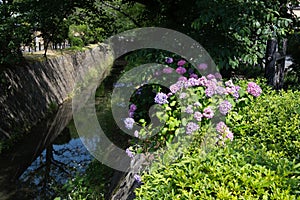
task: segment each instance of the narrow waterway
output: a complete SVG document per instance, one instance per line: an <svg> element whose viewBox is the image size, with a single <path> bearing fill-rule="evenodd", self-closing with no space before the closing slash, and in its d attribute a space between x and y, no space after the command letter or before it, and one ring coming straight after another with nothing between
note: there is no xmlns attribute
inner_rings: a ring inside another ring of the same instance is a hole
<svg viewBox="0 0 300 200"><path fill-rule="evenodd" d="M31 132L26 135L22 140L18 142L11 151L0 156L0 200L4 199L18 200L35 199L40 200L56 198L56 188L64 185L69 180L73 178L77 174L83 173L93 158L89 153L79 138L72 120L72 113L71 100L60 106L57 112L47 119L32 128ZM116 82L121 72L122 68L114 67L112 70L111 75L106 78L99 87L96 93L96 107L99 123L106 128L105 132L112 132L110 139L119 144L127 140L118 135L120 131L115 123L111 120L112 115L110 109L110 98L113 88L113 83Z"/></svg>

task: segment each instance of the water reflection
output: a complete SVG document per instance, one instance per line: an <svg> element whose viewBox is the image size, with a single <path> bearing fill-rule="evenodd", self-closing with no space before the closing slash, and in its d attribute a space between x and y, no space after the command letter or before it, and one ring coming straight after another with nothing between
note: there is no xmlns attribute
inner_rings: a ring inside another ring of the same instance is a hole
<svg viewBox="0 0 300 200"><path fill-rule="evenodd" d="M8 199L15 200L38 199L36 200L53 199L56 195L56 191L59 191L66 181L70 180L78 173L83 173L93 158L89 153L79 138L72 120L72 110L71 101L62 105L59 109L57 113L40 123L18 144L9 153L0 155L0 200L4 200ZM124 147L128 141L128 136L121 133L118 127L113 120L110 105L110 98L114 83L122 70L113 68L112 75L106 78L97 90L95 100L98 119L101 124L104 128L105 133L111 133L106 136L112 141Z"/></svg>
<svg viewBox="0 0 300 200"><path fill-rule="evenodd" d="M72 118L71 102L66 102L58 111L55 115L44 121L32 129L31 133L26 136L12 151L6 154L2 154L0 160L0 199L50 199L54 194L52 186L62 184L76 173L84 170L84 169L91 159L90 155L81 142L76 133L70 131L70 128L66 128Z"/></svg>

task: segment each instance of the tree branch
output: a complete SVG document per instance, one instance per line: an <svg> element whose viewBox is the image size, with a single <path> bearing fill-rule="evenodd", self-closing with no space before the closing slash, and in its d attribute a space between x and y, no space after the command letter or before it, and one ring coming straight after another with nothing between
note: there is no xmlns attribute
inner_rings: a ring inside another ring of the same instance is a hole
<svg viewBox="0 0 300 200"><path fill-rule="evenodd" d="M117 7L103 1L100 2L102 3L106 6L111 8L119 12L132 21L134 24L135 25L138 27L142 27L137 21L128 14L126 12L122 11L120 7Z"/></svg>

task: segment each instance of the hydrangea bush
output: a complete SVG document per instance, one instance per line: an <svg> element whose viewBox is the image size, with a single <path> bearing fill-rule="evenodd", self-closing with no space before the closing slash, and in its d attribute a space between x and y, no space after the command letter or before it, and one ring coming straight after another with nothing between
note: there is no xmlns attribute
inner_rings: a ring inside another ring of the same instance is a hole
<svg viewBox="0 0 300 200"><path fill-rule="evenodd" d="M206 126L212 126L214 129L213 137L217 146L223 146L228 142L233 141L234 136L230 129L225 125L225 118L231 111L236 110L237 105L242 106L256 98L262 93L260 86L254 82L249 82L246 87L235 85L232 80L221 82L221 76L219 73L202 76L195 70L184 60L180 59L176 62L174 58L168 57L165 60L166 66L163 70L154 72L158 78L162 75L176 73L180 76L177 81L168 88L164 88L158 85L149 85L145 87L137 89L136 95L132 95L128 118L124 119L125 128L132 129L133 123L137 123L145 127L139 131L135 130L135 135L136 139L132 140L132 146L127 149L128 156L132 156L132 152L138 153L155 151L168 143L172 143L173 138L180 135L193 136L198 135L202 136L200 128ZM160 128L157 134L150 138L141 141L137 138L143 138L152 134L152 132L157 131L154 127L146 127L149 123L149 118L146 118L149 107L155 104L160 105L161 109L155 112L155 116L164 126ZM202 63L198 65L199 71L204 70L208 67L206 63ZM147 98L141 101L141 94Z"/></svg>

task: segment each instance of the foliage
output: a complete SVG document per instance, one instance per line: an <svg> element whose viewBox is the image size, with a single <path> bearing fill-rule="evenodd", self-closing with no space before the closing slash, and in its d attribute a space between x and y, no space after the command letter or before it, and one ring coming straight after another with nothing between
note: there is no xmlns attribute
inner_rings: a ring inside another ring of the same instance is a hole
<svg viewBox="0 0 300 200"><path fill-rule="evenodd" d="M60 0L51 1L47 0L11 0L7 1L0 1L0 13L3 17L0 27L0 43L1 47L0 54L0 65L8 65L12 66L22 61L21 45L31 46L34 45L34 37L42 37L44 41L45 56L50 43L56 44L64 42L70 36L71 42L75 45L80 46L100 42L107 37L125 30L133 28L146 23L147 20L142 19L143 15L143 5L132 3L123 3L119 0L109 1L74 0L76 1ZM77 28L82 29L84 34L81 34L79 39L72 34L68 33Z"/></svg>
<svg viewBox="0 0 300 200"><path fill-rule="evenodd" d="M262 60L265 55L266 45L266 41L272 37L276 37L280 40L285 37L292 29L294 17L288 14L286 6L288 2L280 0L261 0L257 1L243 0L216 0L212 1L200 0L195 1L189 0L178 0L174 1L166 0L158 0L148 1L138 0L145 5L149 13L148 18L154 20L153 25L174 29L190 36L199 42L209 53L220 68L223 69L243 67L248 65L252 66L262 64ZM293 0L288 3L295 3Z"/></svg>
<svg viewBox="0 0 300 200"><path fill-rule="evenodd" d="M279 12L282 5L280 1L276 0L270 1L263 0L257 1L242 0L228 1L223 0L215 1L204 1L198 0L197 3L198 9L202 11L199 16L192 24L192 26L195 30L201 43L209 52L220 67L233 68L240 66L248 65L253 66L261 63L265 55L266 47L266 41L272 37L276 37L280 40L285 37L290 30L292 20L282 17L283 13Z"/></svg>
<svg viewBox="0 0 300 200"><path fill-rule="evenodd" d="M83 200L89 200L87 199L96 200L104 199L104 196L108 188L107 184L108 184L109 179L112 175L112 169L102 164L98 161L94 159L89 165L85 173L83 174L79 174L74 178L66 183L63 188L57 191L60 197L57 197L57 199Z"/></svg>
<svg viewBox="0 0 300 200"><path fill-rule="evenodd" d="M6 65L10 66L15 63L19 63L22 61L21 56L20 44L29 42L28 40L31 36L29 29L31 28L27 22L27 18L22 14L18 13L19 5L13 1L9 0L10 1L1 1L0 6L0 14L1 18L0 31L0 47L1 45L0 54L0 66Z"/></svg>
<svg viewBox="0 0 300 200"><path fill-rule="evenodd" d="M261 148L265 147L269 150L279 153L291 160L295 159L298 163L300 160L299 148L300 148L300 117L299 99L300 95L299 91L291 92L293 91L280 91L278 94L274 91L269 90L255 102L235 112L231 112L227 118L227 122L234 132L236 137L241 139L246 143L255 145L257 148Z"/></svg>
<svg viewBox="0 0 300 200"><path fill-rule="evenodd" d="M153 167L149 173L144 174L143 179L144 184L136 190L137 199L296 199L296 194L299 194L299 169L300 165L295 163L263 149L256 149L252 147L239 145L237 141L232 144L224 148L216 149L205 155L200 148L196 148L191 151L186 153L178 162L167 165L159 165L158 169Z"/></svg>

